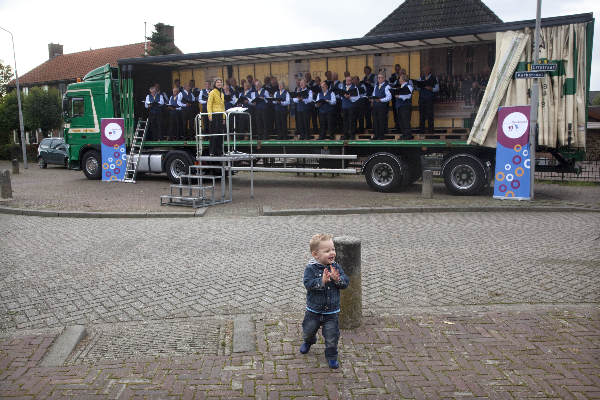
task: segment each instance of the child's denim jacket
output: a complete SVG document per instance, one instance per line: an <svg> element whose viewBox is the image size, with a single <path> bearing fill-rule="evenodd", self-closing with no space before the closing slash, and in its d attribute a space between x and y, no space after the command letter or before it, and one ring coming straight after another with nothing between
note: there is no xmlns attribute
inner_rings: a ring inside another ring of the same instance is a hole
<svg viewBox="0 0 600 400"><path fill-rule="evenodd" d="M305 269L303 282L307 292L307 302L306 306L307 310L317 313L325 314L336 313L340 311L340 289L346 288L349 284L349 279L340 265L334 262L331 267L339 270L340 276L339 282L331 281L324 286L322 282L323 271L327 267L319 263L313 258L309 262Z"/></svg>

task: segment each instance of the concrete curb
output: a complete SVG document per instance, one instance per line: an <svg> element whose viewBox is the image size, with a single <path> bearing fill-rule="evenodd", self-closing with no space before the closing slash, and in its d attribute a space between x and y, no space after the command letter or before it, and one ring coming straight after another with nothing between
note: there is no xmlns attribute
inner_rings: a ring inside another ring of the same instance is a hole
<svg viewBox="0 0 600 400"><path fill-rule="evenodd" d="M268 206L263 206L260 216L289 216L312 215L335 215L368 214L409 213L483 212L600 212L600 208L591 208L572 206L418 206L396 207L371 207L337 208L290 209L274 210ZM52 210L44 210L4 207L0 207L0 214L20 215L25 216L80 218L186 218L203 217L208 209L205 207L186 212L107 212Z"/></svg>
<svg viewBox="0 0 600 400"><path fill-rule="evenodd" d="M264 205L262 215L265 216L285 216L308 215L338 215L361 214L411 213L436 213L459 212L600 212L599 208L592 208L565 206L425 206L403 207L368 207L346 208L335 208L323 209L319 208L311 209L291 209L275 210Z"/></svg>
<svg viewBox="0 0 600 400"><path fill-rule="evenodd" d="M0 214L6 214L27 216L50 217L83 218L184 218L203 217L206 212L206 208L202 208L186 212L96 212L90 211L42 210L18 208L6 207L0 207Z"/></svg>
<svg viewBox="0 0 600 400"><path fill-rule="evenodd" d="M78 344L87 334L85 327L81 325L67 326L64 331L61 333L48 350L40 363L41 366L46 367L51 367L62 366Z"/></svg>
<svg viewBox="0 0 600 400"><path fill-rule="evenodd" d="M233 335L233 353L246 352L252 352L256 350L256 342L254 321L252 319L251 315L243 314L234 317Z"/></svg>

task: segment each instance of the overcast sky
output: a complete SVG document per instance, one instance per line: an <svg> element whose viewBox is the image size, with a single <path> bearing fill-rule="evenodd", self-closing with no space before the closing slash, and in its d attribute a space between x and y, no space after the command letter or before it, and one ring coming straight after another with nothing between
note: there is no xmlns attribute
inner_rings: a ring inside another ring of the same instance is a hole
<svg viewBox="0 0 600 400"><path fill-rule="evenodd" d="M175 26L175 43L185 53L299 43L361 37L403 2L399 0L358 1L352 0L314 0L196 1L119 1L107 0L100 2L64 0L0 0L0 25L14 34L18 69L20 76L47 60L49 42L64 44L64 54L144 41L144 21L148 22L148 36L156 23L161 22ZM484 0L485 4L505 22L535 18L536 0ZM600 0L543 0L542 17L558 16L589 12L600 15ZM600 90L600 51L599 47L600 27L596 23L592 68L591 90ZM0 31L0 60L14 66L10 38L4 31Z"/></svg>

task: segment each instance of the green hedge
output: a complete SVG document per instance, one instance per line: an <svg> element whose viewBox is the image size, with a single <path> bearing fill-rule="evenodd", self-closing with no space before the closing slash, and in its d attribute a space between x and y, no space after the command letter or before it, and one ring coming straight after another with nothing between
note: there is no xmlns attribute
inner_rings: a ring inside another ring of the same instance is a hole
<svg viewBox="0 0 600 400"><path fill-rule="evenodd" d="M22 162L22 150L20 145L16 144L6 144L4 145L0 145L0 159L7 160L11 160L16 158ZM37 162L37 156L38 144L26 145L28 161Z"/></svg>

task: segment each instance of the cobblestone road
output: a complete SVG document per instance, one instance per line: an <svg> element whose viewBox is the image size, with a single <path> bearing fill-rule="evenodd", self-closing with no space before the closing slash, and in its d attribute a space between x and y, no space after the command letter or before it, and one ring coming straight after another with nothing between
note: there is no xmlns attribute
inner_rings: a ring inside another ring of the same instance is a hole
<svg viewBox="0 0 600 400"><path fill-rule="evenodd" d="M312 234L320 231L359 237L363 242L363 305L367 312L382 309L392 312L411 307L512 303L599 303L600 294L600 215L593 213L467 213L463 214L411 214L237 218L158 219L145 220L40 218L0 215L0 275L0 326L6 330L172 318L205 317L243 313L259 314L302 310L305 292L301 284L303 269L308 256L307 242Z"/></svg>
<svg viewBox="0 0 600 400"><path fill-rule="evenodd" d="M535 202L501 202L492 198L491 189L477 196L454 196L449 194L439 179L434 184L435 197L431 199L422 199L420 182L396 193L383 193L370 190L363 176L324 176L314 177L310 174L301 176L291 174L259 173L255 174L255 199L249 197L249 174L241 173L235 176L233 183L233 203L209 208L206 215L211 217L227 215L246 216L258 216L262 207L270 207L275 210L301 208L401 207L410 206L506 206L558 206L600 207L600 185L590 186L569 186L539 183L535 186ZM165 212L182 211L181 208L160 206L159 196L169 192L169 182L165 176L144 176L135 184L108 184L104 182L87 180L81 171L68 170L54 165L42 170L33 164L28 170L21 169L21 174L12 176L13 200L0 201L0 206L19 207L32 209L84 211L139 211ZM8 162L0 161L0 168L10 168Z"/></svg>
<svg viewBox="0 0 600 400"><path fill-rule="evenodd" d="M596 399L600 398L600 380L598 366L600 358L600 315L597 307L577 307L560 310L515 311L422 313L365 318L362 328L342 332L340 343L341 367L336 372L328 369L323 355L324 347L321 339L306 355L297 354L300 343L300 316L288 317L273 316L256 320L256 353L215 355L199 354L176 357L166 355L134 357L127 353L123 358L55 367L39 367L38 362L55 337L52 333L20 336L0 341L0 397L31 399L220 399L422 399ZM176 321L160 323L176 332L181 327Z"/></svg>

